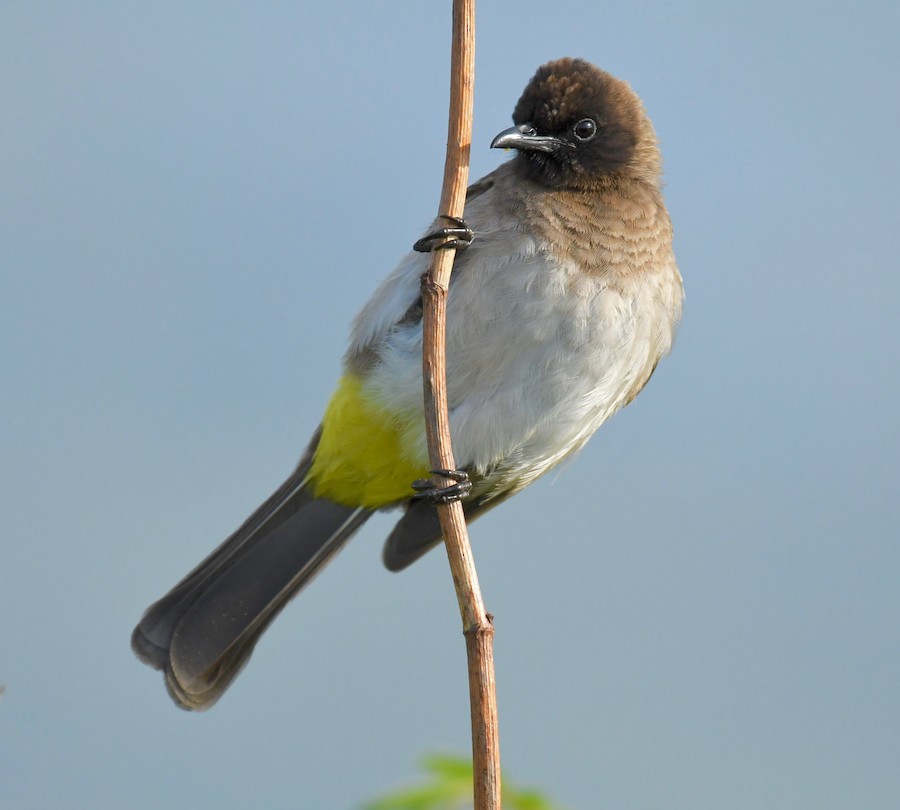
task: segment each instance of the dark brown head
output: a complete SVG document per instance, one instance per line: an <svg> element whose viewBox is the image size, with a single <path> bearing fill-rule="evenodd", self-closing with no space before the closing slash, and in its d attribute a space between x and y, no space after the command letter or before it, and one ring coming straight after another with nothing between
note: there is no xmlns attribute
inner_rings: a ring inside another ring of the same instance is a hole
<svg viewBox="0 0 900 810"><path fill-rule="evenodd" d="M499 134L490 146L518 149L517 162L526 177L546 187L586 190L599 187L612 176L634 176L655 182L659 176L660 164L655 135L640 100L627 84L581 59L566 58L542 65L526 88L513 113L515 126Z"/></svg>

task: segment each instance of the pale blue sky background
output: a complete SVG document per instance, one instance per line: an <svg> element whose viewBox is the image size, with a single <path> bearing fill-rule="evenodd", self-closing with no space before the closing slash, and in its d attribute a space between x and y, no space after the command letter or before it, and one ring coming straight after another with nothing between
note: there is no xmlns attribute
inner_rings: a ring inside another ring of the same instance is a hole
<svg viewBox="0 0 900 810"><path fill-rule="evenodd" d="M0 684L0 805L5 808L349 808L409 778L422 751L468 749L464 646L445 558L436 552L401 576L384 572L378 555L390 519L378 517L270 630L241 678L213 711L198 717L173 708L157 675L133 660L127 638L140 613L237 525L292 468L335 383L349 319L436 213L446 126L449 3L396 0L390 3L5 3L0 6L0 500ZM541 786L571 810L836 810L896 807L900 788L900 512L898 412L900 5L894 2L622 3L494 1L479 8L473 179L507 158L487 149L537 65L562 55L583 56L631 82L646 102L664 147L669 205L688 297L678 345L639 400L601 431L576 461L472 526L475 553L489 609L494 611L504 765L517 781Z"/></svg>

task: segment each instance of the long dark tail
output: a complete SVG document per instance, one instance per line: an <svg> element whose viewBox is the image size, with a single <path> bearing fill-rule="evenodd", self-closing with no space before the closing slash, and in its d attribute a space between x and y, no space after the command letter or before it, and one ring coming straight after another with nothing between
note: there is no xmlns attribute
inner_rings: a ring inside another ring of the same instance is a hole
<svg viewBox="0 0 900 810"><path fill-rule="evenodd" d="M178 705L189 710L204 710L214 704L245 665L259 637L285 605L318 572L373 512L349 507L312 497L303 484L308 467L305 458L294 473L243 525L173 589L148 609L132 634L132 647L140 660L164 672L168 690Z"/></svg>

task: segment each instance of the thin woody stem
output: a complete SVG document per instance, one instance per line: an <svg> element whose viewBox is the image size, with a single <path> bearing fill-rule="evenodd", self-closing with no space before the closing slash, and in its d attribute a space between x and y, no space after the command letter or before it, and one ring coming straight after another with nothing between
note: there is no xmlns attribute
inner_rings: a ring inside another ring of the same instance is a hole
<svg viewBox="0 0 900 810"><path fill-rule="evenodd" d="M497 810L501 807L499 743L493 653L493 623L485 610L471 551L462 504L455 501L437 507L459 605L467 647L472 728L475 810ZM430 267L422 282L423 312L423 369L426 428L431 468L445 470L456 470L451 444L447 399L445 337L447 296L455 249L433 250ZM447 149L439 215L460 218L464 209L471 138L474 80L474 0L453 0L450 108ZM446 486L454 482L437 476L437 486Z"/></svg>

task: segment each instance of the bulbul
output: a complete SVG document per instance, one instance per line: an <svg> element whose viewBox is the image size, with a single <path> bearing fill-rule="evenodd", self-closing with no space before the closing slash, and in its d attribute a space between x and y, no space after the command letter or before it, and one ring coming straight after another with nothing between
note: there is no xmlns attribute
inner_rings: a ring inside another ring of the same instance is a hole
<svg viewBox="0 0 900 810"><path fill-rule="evenodd" d="M470 520L514 494L578 451L605 420L636 397L671 347L682 304L682 283L672 249L672 230L661 192L661 161L654 129L636 93L624 82L582 60L566 58L543 65L528 84L513 113L514 126L498 134L490 146L516 151L514 157L468 188L464 220L475 236L470 246L457 254L448 297L446 339L448 400L455 457L471 488L463 507ZM196 710L211 707L243 667L261 634L278 613L376 510L398 507L404 511L384 545L383 562L392 571L403 569L441 541L434 501L417 497L411 483L429 475L423 411L421 278L429 257L412 251L381 284L353 322L341 379L299 464L282 486L227 540L145 613L132 636L132 648L145 663L164 672L168 691L179 706Z"/></svg>

